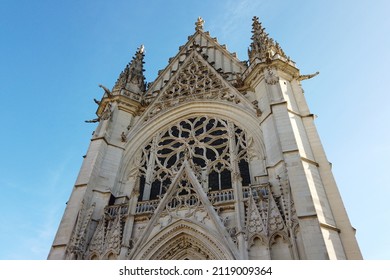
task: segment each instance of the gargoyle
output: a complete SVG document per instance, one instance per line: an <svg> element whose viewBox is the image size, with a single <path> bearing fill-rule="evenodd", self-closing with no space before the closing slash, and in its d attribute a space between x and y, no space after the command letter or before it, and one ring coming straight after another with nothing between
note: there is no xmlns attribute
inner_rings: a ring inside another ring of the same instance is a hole
<svg viewBox="0 0 390 280"><path fill-rule="evenodd" d="M112 96L111 91L104 86L100 84L99 83L99 87L103 89L109 98L113 97Z"/></svg>
<svg viewBox="0 0 390 280"><path fill-rule="evenodd" d="M305 80L310 79L318 75L319 74L318 70L316 73L307 75L300 75L297 79L298 81L302 81Z"/></svg>
<svg viewBox="0 0 390 280"><path fill-rule="evenodd" d="M84 122L89 123L95 123L100 121L100 118L96 118L91 120L87 120Z"/></svg>

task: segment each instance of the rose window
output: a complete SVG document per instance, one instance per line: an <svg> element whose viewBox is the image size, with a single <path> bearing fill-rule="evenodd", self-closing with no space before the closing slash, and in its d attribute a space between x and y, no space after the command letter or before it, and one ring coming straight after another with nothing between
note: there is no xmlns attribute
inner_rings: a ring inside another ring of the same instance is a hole
<svg viewBox="0 0 390 280"><path fill-rule="evenodd" d="M247 134L232 122L214 117L205 116L201 116L179 121L168 128L155 135L151 141L142 148L142 156L139 164L140 168L140 195L139 200L152 200L160 198L167 190L171 184L173 179L183 164L184 160L187 160L200 183L206 192L218 191L232 188L233 175L238 174L242 185L247 187L250 183L250 177L247 150Z"/></svg>

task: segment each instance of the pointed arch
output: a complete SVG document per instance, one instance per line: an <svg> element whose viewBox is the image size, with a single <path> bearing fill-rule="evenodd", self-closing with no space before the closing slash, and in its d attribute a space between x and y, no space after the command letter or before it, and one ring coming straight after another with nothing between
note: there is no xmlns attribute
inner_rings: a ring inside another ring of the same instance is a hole
<svg viewBox="0 0 390 280"><path fill-rule="evenodd" d="M231 121L239 127L250 133L251 139L251 149L257 153L259 161L264 161L263 163L257 165L257 169L261 167L261 172L266 174L265 166L265 147L263 141L263 136L256 116L232 103L228 104L217 101L198 101L191 103L187 103L181 104L166 112L159 115L158 122L148 122L133 128L127 138L130 139L126 144L118 181L125 182L134 175L134 169L137 159L140 155L139 151L141 151L144 145L151 140L153 136L166 129L173 123L186 118L205 116L209 116ZM118 184L118 186L123 186L126 184Z"/></svg>
<svg viewBox="0 0 390 280"><path fill-rule="evenodd" d="M100 259L98 255L96 254L92 254L89 259L92 260L99 260Z"/></svg>
<svg viewBox="0 0 390 280"><path fill-rule="evenodd" d="M180 259L219 259L224 260L235 259L230 249L221 242L219 240L217 236L215 236L206 229L201 226L189 221L183 219L177 221L157 234L138 250L133 259L146 259L165 260L169 259L173 260Z"/></svg>
<svg viewBox="0 0 390 280"><path fill-rule="evenodd" d="M96 251L91 251L93 252L89 252L86 256L85 259L90 260L99 260L101 259L100 254L100 253Z"/></svg>
<svg viewBox="0 0 390 280"><path fill-rule="evenodd" d="M270 255L272 260L289 260L293 259L292 248L292 246L290 240L287 235L283 232L275 232L270 238L269 245L270 251Z"/></svg>
<svg viewBox="0 0 390 280"><path fill-rule="evenodd" d="M118 256L117 256L116 252L112 251L114 250L111 250L107 251L103 257L104 260L116 260Z"/></svg>
<svg viewBox="0 0 390 280"><path fill-rule="evenodd" d="M270 259L270 255L269 244L268 238L259 234L255 234L249 239L248 244L248 258L251 260L265 260Z"/></svg>
<svg viewBox="0 0 390 280"><path fill-rule="evenodd" d="M307 259L305 251L304 244L302 237L302 234L300 229L299 224L296 224L293 230L294 234L294 240L296 245L296 249L298 254L298 258L302 260L303 260Z"/></svg>

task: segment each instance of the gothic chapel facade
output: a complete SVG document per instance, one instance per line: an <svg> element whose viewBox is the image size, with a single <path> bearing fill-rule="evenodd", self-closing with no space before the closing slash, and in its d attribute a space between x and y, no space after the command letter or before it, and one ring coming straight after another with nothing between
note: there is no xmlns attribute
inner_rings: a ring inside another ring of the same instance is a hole
<svg viewBox="0 0 390 280"><path fill-rule="evenodd" d="M140 47L111 90L104 87L104 95L98 103L97 120L98 124L66 208L48 258L53 259L279 259L362 259L357 242L314 124L314 119L307 105L299 82L315 75L301 75L295 65L276 42L268 36L258 19L254 16L252 42L248 51L249 61L241 61L202 29L204 20L199 18L194 32L153 83L146 85L143 73L144 49Z"/></svg>

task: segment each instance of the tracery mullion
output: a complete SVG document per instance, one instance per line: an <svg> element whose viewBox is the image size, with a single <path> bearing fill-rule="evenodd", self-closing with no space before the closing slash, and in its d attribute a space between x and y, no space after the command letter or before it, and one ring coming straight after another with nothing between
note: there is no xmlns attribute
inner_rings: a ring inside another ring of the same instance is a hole
<svg viewBox="0 0 390 280"><path fill-rule="evenodd" d="M243 186L248 186L251 182L251 173L249 169L249 164L250 164L248 156L248 151L247 136L244 131L237 127L235 127L235 135L237 143L236 142L237 156L240 172Z"/></svg>
<svg viewBox="0 0 390 280"><path fill-rule="evenodd" d="M156 161L158 160L156 155L157 147L157 136L154 136L152 142L152 147L151 147L149 160L145 176L145 183L142 200L149 200L150 196L153 179L153 175Z"/></svg>
<svg viewBox="0 0 390 280"><path fill-rule="evenodd" d="M230 159L232 174L232 186L234 194L235 200L235 210L237 225L237 237L238 249L240 253L242 259L247 259L248 255L245 244L245 233L244 229L245 213L245 209L243 201L242 188L239 166L238 167L237 149L235 133L235 128L234 123L228 121L228 129L229 143Z"/></svg>

